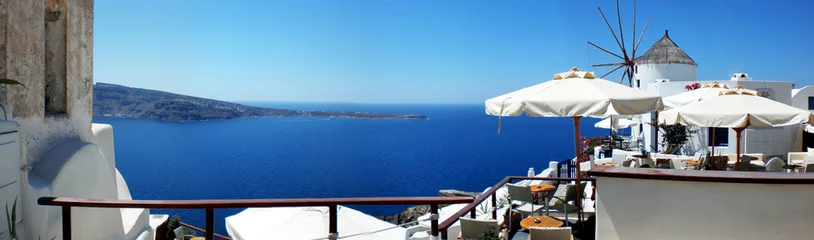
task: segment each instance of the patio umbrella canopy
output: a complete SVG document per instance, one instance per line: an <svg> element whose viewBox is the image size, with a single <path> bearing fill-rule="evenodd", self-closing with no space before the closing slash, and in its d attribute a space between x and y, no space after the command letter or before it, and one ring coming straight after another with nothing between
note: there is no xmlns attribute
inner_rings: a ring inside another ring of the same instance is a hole
<svg viewBox="0 0 814 240"><path fill-rule="evenodd" d="M663 98L664 105L666 109L670 109L686 105L692 103L707 99L707 98L716 97L723 91L729 91L728 87L724 84L725 85L719 85L716 81L711 84L704 84L701 88L677 94L667 97ZM750 90L740 89L740 91L753 95L757 95L757 91Z"/></svg>
<svg viewBox="0 0 814 240"><path fill-rule="evenodd" d="M680 124L689 126L734 128L737 135L737 164L740 165L740 142L741 132L749 126L768 127L778 127L806 123L812 123L813 115L808 111L793 107L773 100L758 96L749 90L736 89L732 90L721 91L718 96L665 111L659 113L658 118L659 123L670 124Z"/></svg>
<svg viewBox="0 0 814 240"><path fill-rule="evenodd" d="M602 79L595 79L593 72L579 71L575 66L570 71L556 74L551 80L490 99L485 101L485 114L496 116L519 116L523 114L534 117L573 117L575 128L575 150L577 159L579 159L579 122L581 117L595 117L602 118L615 115L637 115L663 109L660 96ZM577 205L580 205L582 191L577 183ZM580 179L580 164L576 164L578 173L576 177L578 184Z"/></svg>
<svg viewBox="0 0 814 240"><path fill-rule="evenodd" d="M617 127L621 129L622 129L630 127L630 125L634 124L634 121L630 119L626 118L621 118L619 119L618 120ZM606 118L602 120L593 125L597 128L611 129L611 118Z"/></svg>
<svg viewBox="0 0 814 240"><path fill-rule="evenodd" d="M235 239L325 239L328 235L329 220L327 207L276 207L274 208L249 208L235 215L226 218L226 226L229 236ZM399 227L371 234L362 234L395 227L395 225L378 219L347 207L341 206L337 209L337 228L340 239L372 240L377 239L407 239L406 229ZM351 235L361 234L356 236Z"/></svg>

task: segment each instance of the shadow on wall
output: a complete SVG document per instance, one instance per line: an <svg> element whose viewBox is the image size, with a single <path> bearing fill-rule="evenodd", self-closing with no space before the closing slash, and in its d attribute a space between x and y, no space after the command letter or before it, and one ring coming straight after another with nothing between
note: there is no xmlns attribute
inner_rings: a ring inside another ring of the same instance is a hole
<svg viewBox="0 0 814 240"><path fill-rule="evenodd" d="M44 154L28 174L28 185L24 187L24 218L26 222L28 236L60 236L62 228L61 211L59 207L47 206L41 206L37 204L37 198L49 196L112 199L117 199L116 180L101 150L94 144L77 140L66 140L55 145ZM73 235L74 239L124 239L124 231L120 209L73 208L72 213Z"/></svg>

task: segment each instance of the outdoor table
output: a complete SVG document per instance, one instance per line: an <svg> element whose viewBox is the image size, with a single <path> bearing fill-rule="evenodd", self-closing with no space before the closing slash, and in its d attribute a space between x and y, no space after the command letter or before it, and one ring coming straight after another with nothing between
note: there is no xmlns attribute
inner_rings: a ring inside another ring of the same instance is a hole
<svg viewBox="0 0 814 240"><path fill-rule="evenodd" d="M524 219L520 222L521 227L522 227L527 230L528 230L532 227L549 227L547 228L560 227L564 225L564 223L563 222L550 217L544 216L532 216ZM540 219L539 223L535 222L535 218Z"/></svg>
<svg viewBox="0 0 814 240"><path fill-rule="evenodd" d="M793 172L798 171L803 169L803 166L801 165L797 165L791 164L793 165L785 165L781 168L791 171L789 172Z"/></svg>
<svg viewBox="0 0 814 240"><path fill-rule="evenodd" d="M546 214L547 215L549 215L549 205L547 195L546 193L548 192L556 189L556 187L552 185L544 184L534 184L530 185L531 192L536 195L538 194L542 194L543 196L543 203L545 208Z"/></svg>
<svg viewBox="0 0 814 240"><path fill-rule="evenodd" d="M684 162L687 167L692 166L696 170L698 170L701 165L701 161L697 160L688 160Z"/></svg>

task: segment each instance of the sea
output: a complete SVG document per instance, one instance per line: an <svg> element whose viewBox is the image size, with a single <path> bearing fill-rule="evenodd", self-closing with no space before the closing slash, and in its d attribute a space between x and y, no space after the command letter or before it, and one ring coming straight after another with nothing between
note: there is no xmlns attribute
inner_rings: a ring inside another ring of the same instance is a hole
<svg viewBox="0 0 814 240"><path fill-rule="evenodd" d="M173 122L105 117L95 117L93 122L113 125L116 165L124 177L134 199L147 200L304 198L434 196L443 188L480 192L509 175L526 175L529 168L534 168L537 173L546 168L549 162L572 158L574 154L573 118L529 117L504 117L498 135L498 118L484 114L483 105L399 104L287 103L252 102L254 106L290 109L422 114L429 117L425 120L355 119L312 117L272 117L190 122ZM182 221L200 227L204 227L204 210L154 209L150 213L178 215ZM349 206L371 215L391 215L399 213L409 206ZM580 129L583 136L607 135L609 130L592 127L601 119L583 118ZM216 233L226 234L224 218L245 209L216 209Z"/></svg>

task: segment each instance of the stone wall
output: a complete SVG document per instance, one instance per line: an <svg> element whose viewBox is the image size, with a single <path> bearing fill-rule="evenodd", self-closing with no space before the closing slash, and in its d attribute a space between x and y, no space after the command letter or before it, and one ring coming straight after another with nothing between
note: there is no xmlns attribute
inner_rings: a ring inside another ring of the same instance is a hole
<svg viewBox="0 0 814 240"><path fill-rule="evenodd" d="M7 111L8 119L19 122L21 136L23 140L22 165L29 165L36 161L49 147L62 140L70 139L89 140L92 120L93 50L93 0L0 0L0 77L18 80L26 86L0 86L0 103ZM46 109L46 99L49 99L48 109Z"/></svg>

